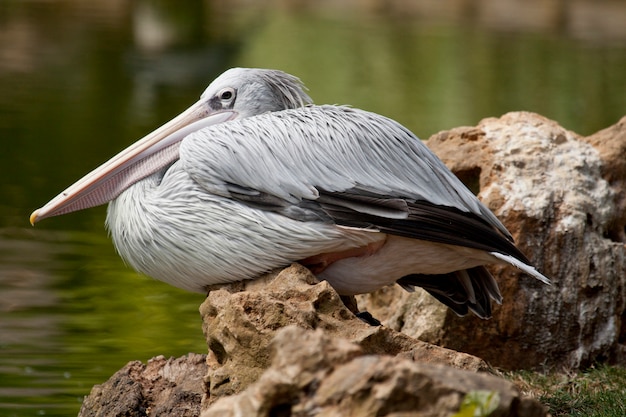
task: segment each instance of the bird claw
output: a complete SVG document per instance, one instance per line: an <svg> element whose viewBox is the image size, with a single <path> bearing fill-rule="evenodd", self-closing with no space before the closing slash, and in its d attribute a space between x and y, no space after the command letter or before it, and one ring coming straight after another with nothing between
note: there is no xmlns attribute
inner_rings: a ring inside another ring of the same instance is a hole
<svg viewBox="0 0 626 417"><path fill-rule="evenodd" d="M359 312L357 302L354 296L340 296L342 301L348 310L349 310L358 318L364 322L372 326L380 326L381 322L375 318L370 313L366 311L362 312Z"/></svg>
<svg viewBox="0 0 626 417"><path fill-rule="evenodd" d="M363 321L371 326L381 326L382 324L379 320L372 316L370 312L364 311L365 312L360 312L356 314L356 317Z"/></svg>

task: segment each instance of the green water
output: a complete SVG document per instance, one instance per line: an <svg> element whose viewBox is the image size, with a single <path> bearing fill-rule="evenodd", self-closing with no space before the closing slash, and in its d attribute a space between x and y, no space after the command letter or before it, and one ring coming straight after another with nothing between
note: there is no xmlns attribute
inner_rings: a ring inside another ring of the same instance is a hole
<svg viewBox="0 0 626 417"><path fill-rule="evenodd" d="M356 12L339 13L236 8L218 9L209 2L4 1L0 5L0 316L0 415L75 415L92 385L103 381L130 360L146 360L155 355L173 356L206 351L197 310L204 297L184 292L139 275L122 265L104 231L104 206L48 220L33 228L28 224L28 214L91 169L193 103L205 87L217 74L232 66L276 67L298 75L310 87L310 94L317 103L349 104L394 117L425 139L437 131L461 125L475 125L480 119L519 109L538 112L581 134L589 134L614 123L626 113L626 43L582 40L555 30L549 33L490 31L472 22L456 23Z"/></svg>

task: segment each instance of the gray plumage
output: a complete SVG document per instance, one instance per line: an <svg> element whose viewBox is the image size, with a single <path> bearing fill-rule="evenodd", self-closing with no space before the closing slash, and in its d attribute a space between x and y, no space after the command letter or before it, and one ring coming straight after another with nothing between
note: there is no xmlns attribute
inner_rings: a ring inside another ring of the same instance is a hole
<svg viewBox="0 0 626 417"><path fill-rule="evenodd" d="M145 160L131 163L129 171L141 169L131 186L116 187L119 175L104 181L111 190L100 194L97 201L116 198L109 205L106 222L118 252L132 267L150 276L191 291L204 291L207 286L255 278L268 271L300 260L322 279L326 279L343 295L365 293L395 282L408 290L421 286L462 316L471 310L483 318L491 315L491 300L502 301L497 285L483 265L490 263L509 263L547 283L512 242L512 237L499 220L465 187L421 141L399 123L380 115L344 106L314 106L297 78L279 71L236 68L217 78L201 96L200 113L210 115L223 113L224 122L212 122L189 129L163 151L169 155L158 168L144 171ZM32 215L31 220L86 207L86 203L66 202L62 195ZM144 158L157 161L159 153Z"/></svg>

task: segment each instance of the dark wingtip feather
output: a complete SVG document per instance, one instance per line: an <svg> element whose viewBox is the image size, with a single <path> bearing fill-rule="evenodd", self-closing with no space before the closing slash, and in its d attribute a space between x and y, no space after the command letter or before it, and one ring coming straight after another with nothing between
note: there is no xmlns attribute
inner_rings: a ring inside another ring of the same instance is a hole
<svg viewBox="0 0 626 417"><path fill-rule="evenodd" d="M501 303L502 299L497 284L489 272L482 265L471 269L438 275L415 274L406 276L398 280L398 284L405 288L416 286L423 288L430 294L460 316L466 316L470 310L480 318L487 319L492 317L491 300ZM463 283L468 276L473 290L473 298Z"/></svg>

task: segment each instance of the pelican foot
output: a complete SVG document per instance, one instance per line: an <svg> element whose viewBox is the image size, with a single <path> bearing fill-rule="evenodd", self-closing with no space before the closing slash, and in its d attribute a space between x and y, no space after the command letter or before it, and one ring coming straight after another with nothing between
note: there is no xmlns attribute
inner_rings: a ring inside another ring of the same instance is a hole
<svg viewBox="0 0 626 417"><path fill-rule="evenodd" d="M341 299L345 306L358 318L364 322L372 326L382 326L381 322L374 317L367 311L363 312L359 312L357 302L354 296L340 296Z"/></svg>
<svg viewBox="0 0 626 417"><path fill-rule="evenodd" d="M366 312L360 312L354 315L358 318L371 326L381 326L382 324L379 320L372 316L370 312L364 311Z"/></svg>

